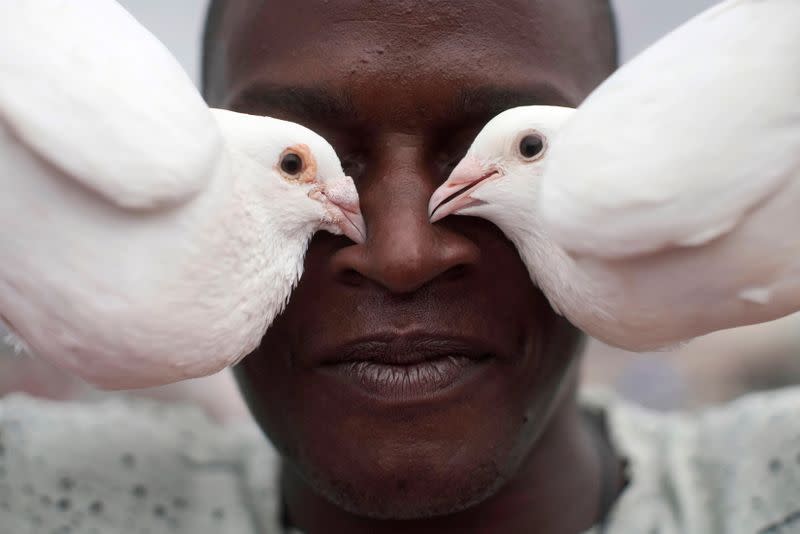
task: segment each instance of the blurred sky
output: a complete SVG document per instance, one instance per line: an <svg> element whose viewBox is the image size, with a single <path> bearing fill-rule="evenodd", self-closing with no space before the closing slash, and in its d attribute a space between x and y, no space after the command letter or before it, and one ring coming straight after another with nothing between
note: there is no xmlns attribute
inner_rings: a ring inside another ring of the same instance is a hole
<svg viewBox="0 0 800 534"><path fill-rule="evenodd" d="M121 3L170 48L194 79L198 79L199 48L200 36L207 0L121 0ZM614 0L619 19L623 59L627 59L664 34L697 13L718 2L714 0Z"/></svg>

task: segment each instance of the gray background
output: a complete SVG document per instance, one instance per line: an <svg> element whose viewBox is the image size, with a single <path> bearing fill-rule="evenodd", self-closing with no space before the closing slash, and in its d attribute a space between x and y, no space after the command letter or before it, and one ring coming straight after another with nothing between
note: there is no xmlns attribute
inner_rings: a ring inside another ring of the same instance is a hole
<svg viewBox="0 0 800 534"><path fill-rule="evenodd" d="M194 79L198 79L199 48L200 36L207 0L121 0L123 5L170 48ZM716 0L614 0L618 15L623 59L627 59L655 40L697 13L716 3Z"/></svg>

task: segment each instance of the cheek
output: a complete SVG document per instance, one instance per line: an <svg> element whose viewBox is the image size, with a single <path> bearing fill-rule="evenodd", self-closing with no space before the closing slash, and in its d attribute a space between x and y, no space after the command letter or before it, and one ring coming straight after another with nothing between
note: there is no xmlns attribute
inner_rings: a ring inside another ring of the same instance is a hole
<svg viewBox="0 0 800 534"><path fill-rule="evenodd" d="M481 253L492 260L479 263L462 278L434 286L415 296L414 302L397 301L356 288L338 284L325 260L333 254L338 244L331 236L315 238L306 261L306 272L285 313L269 328L260 348L241 363L237 371L254 415L270 439L315 489L343 507L366 514L411 516L432 512L447 513L486 498L514 476L547 422L580 338L574 328L553 313L530 279L514 248L496 227L480 219L456 217L443 223L481 245ZM363 329L393 313L419 315L432 322L463 325L465 330L485 336L498 335L507 343L507 356L494 358L489 371L467 391L415 406L383 406L360 398L321 379L317 371L302 360L302 344L318 329L333 331Z"/></svg>
<svg viewBox="0 0 800 534"><path fill-rule="evenodd" d="M282 454L292 454L293 444L297 442L295 416L291 413L297 405L293 384L297 382L291 362L290 339L284 317L279 316L265 335L259 348L253 353L247 356L234 370L236 377L249 408L260 427Z"/></svg>
<svg viewBox="0 0 800 534"><path fill-rule="evenodd" d="M348 239L317 232L310 244L304 267L304 272L299 285L292 294L289 304L268 329L258 349L248 356L234 369L246 401L258 424L280 451L290 457L295 457L298 446L308 434L303 430L317 425L312 408L317 405L317 393L310 385L309 375L313 370L302 364L295 355L299 340L305 338L309 332L320 328L322 316L334 319L333 323L326 323L325 328L339 329L341 320L352 315L352 308L340 299L330 299L320 298L324 289L335 285L326 260Z"/></svg>
<svg viewBox="0 0 800 534"><path fill-rule="evenodd" d="M544 317L536 305L526 310L527 328L518 341L521 352L514 359L495 362L493 371L465 397L442 403L387 411L355 400L349 394L320 385L312 370L291 363L292 324L280 318L268 333L260 350L243 361L238 371L244 383L254 388L247 401L266 434L315 490L346 509L369 515L410 516L431 513L449 513L488 498L516 474L541 434L556 403L580 339L571 325L551 314ZM553 334L545 339L541 330Z"/></svg>
<svg viewBox="0 0 800 534"><path fill-rule="evenodd" d="M507 367L503 371L506 381L502 390L497 394L505 396L507 412L495 412L496 417L506 418L509 426L515 431L508 435L508 455L504 460L509 472L515 471L519 464L532 449L549 422L554 410L562 401L565 388L574 377L584 342L584 336L564 318L553 313L546 301L542 298L535 306L530 308L525 318L528 323L524 330L526 334L520 341L521 346L518 359L500 362Z"/></svg>

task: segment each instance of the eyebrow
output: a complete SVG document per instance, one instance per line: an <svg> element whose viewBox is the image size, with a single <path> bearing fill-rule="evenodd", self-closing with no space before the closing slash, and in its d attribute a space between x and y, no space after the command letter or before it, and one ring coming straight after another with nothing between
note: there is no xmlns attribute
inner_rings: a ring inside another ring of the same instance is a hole
<svg viewBox="0 0 800 534"><path fill-rule="evenodd" d="M513 88L496 86L486 86L465 89L460 92L452 109L454 116L460 116L464 121L477 120L483 120L494 116L508 109L521 106L538 105L575 107L575 101L564 91L549 82L530 86Z"/></svg>
<svg viewBox="0 0 800 534"><path fill-rule="evenodd" d="M257 84L248 87L230 99L228 105L247 112L268 114L277 112L286 113L293 117L324 121L328 120L343 123L353 123L359 121L359 112L350 93L345 89ZM445 122L467 123L484 121L510 108L526 105L574 106L573 100L563 91L550 83L541 83L530 86L519 87L483 86L461 89L447 106L444 116Z"/></svg>
<svg viewBox="0 0 800 534"><path fill-rule="evenodd" d="M351 96L347 91L328 88L319 88L269 85L259 84L247 88L230 100L229 105L252 112L280 111L299 117L304 117L318 119L333 119L337 120L348 117L352 120L356 120L357 112Z"/></svg>

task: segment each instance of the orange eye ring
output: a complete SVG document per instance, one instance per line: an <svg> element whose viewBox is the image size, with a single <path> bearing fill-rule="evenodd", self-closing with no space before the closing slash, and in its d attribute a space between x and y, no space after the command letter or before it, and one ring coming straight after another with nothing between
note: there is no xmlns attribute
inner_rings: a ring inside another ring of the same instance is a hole
<svg viewBox="0 0 800 534"><path fill-rule="evenodd" d="M284 150L275 166L276 170L288 181L304 183L310 183L316 181L317 167L316 161L311 152L310 148L304 144L299 144L288 148Z"/></svg>

